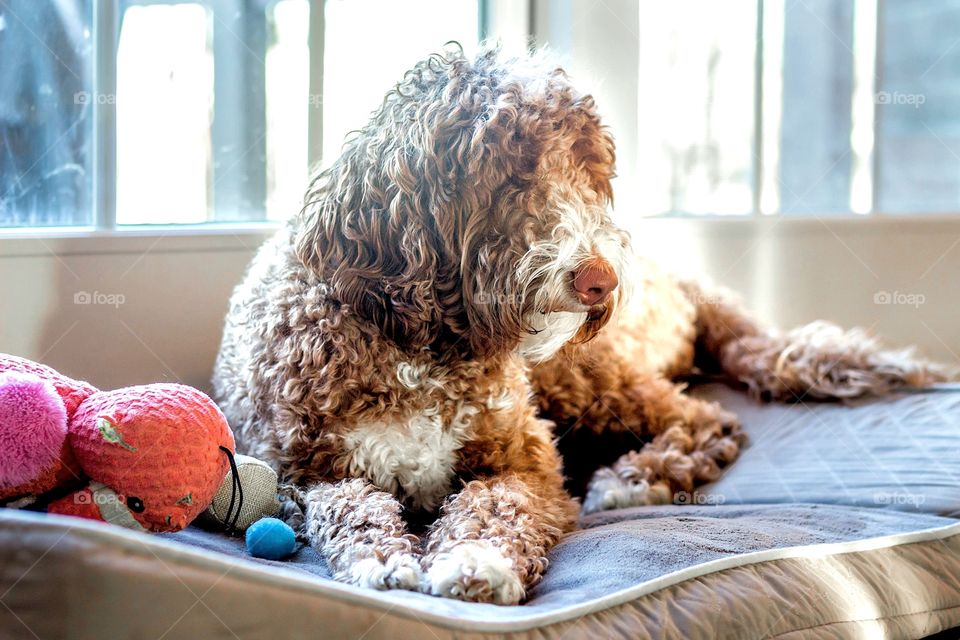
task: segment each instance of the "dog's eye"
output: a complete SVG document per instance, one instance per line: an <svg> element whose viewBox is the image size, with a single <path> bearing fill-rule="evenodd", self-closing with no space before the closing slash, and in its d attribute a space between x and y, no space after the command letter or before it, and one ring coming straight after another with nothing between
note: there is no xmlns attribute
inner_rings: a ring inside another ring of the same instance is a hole
<svg viewBox="0 0 960 640"><path fill-rule="evenodd" d="M143 502L140 498L133 496L127 497L126 503L128 507L132 512L137 513L142 513L146 507Z"/></svg>

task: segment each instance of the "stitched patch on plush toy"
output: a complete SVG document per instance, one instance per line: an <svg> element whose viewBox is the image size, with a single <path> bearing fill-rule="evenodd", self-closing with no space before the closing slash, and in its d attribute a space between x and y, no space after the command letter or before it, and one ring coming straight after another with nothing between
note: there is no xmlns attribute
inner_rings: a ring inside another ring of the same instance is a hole
<svg viewBox="0 0 960 640"><path fill-rule="evenodd" d="M110 443L119 445L131 452L135 452L137 449L124 441L122 436L113 424L107 419L102 417L97 420L97 425L102 438L106 441Z"/></svg>
<svg viewBox="0 0 960 640"><path fill-rule="evenodd" d="M192 492L178 500L176 504L189 506L193 504Z"/></svg>

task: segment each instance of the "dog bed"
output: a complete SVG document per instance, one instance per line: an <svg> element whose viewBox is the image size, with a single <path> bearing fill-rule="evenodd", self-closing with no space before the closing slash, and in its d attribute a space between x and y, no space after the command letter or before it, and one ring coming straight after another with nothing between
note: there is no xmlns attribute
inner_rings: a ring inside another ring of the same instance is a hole
<svg viewBox="0 0 960 640"><path fill-rule="evenodd" d="M374 592L332 582L322 561L307 547L285 563L252 559L244 554L242 541L193 528L172 535L150 536L84 520L0 510L0 633L3 637L296 638L565 638L588 637L663 638L918 638L960 625L960 523L950 517L960 513L960 392L919 393L847 407L835 405L757 405L726 388L710 385L697 392L739 412L752 442L722 480L681 500L691 504L625 509L586 517L581 530L565 538L552 552L550 570L524 606L512 607L462 603L409 592Z"/></svg>

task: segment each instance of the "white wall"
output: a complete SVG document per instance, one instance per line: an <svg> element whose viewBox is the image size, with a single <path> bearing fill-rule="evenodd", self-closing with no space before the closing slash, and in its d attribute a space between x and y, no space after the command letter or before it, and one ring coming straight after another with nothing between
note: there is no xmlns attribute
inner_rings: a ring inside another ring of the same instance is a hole
<svg viewBox="0 0 960 640"><path fill-rule="evenodd" d="M824 318L845 326L860 326L884 337L889 345L917 345L923 353L942 361L960 365L960 277L960 216L952 218L923 219L883 217L873 218L837 218L647 219L632 224L635 249L657 259L677 273L705 279L740 291L749 307L768 323L785 328Z"/></svg>
<svg viewBox="0 0 960 640"><path fill-rule="evenodd" d="M0 239L0 351L38 360L105 388L160 381L179 381L206 389L219 340L229 295L265 234L261 232L232 235L113 237L54 239ZM100 295L102 304L77 304L74 297L83 292Z"/></svg>

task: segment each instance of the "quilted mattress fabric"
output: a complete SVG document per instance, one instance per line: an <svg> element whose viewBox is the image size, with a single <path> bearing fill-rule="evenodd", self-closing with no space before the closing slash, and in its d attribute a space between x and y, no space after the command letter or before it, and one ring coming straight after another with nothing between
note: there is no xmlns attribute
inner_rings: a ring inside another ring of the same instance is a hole
<svg viewBox="0 0 960 640"><path fill-rule="evenodd" d="M739 416L751 441L719 481L698 491L688 502L713 504L751 504L797 502L852 505L960 517L960 387L950 386L847 404L831 403L760 404L727 387L715 383L695 390L697 396L716 401Z"/></svg>

